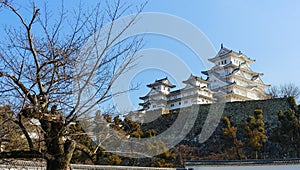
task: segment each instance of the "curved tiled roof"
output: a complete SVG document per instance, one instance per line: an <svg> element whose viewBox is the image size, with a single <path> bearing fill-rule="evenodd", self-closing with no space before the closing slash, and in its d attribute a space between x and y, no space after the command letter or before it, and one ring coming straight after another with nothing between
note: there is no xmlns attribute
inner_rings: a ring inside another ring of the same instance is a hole
<svg viewBox="0 0 300 170"><path fill-rule="evenodd" d="M222 43L221 45L221 48L215 57L208 59L208 60L212 62L217 59L220 58L221 58L227 55L228 54L233 53L233 54L243 58L246 62L247 61L251 63L256 61L254 60L253 60L248 57L239 51L239 52L234 51L224 47Z"/></svg>
<svg viewBox="0 0 300 170"><path fill-rule="evenodd" d="M165 78L157 80L154 81L156 82L147 85L147 87L151 87L150 88L155 86L158 85L164 85L171 88L177 87L175 85L171 84L167 77L165 77Z"/></svg>

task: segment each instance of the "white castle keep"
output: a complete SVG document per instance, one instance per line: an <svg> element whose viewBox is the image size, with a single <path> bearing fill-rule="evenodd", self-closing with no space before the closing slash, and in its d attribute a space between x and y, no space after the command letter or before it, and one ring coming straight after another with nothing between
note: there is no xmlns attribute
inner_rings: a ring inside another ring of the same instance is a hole
<svg viewBox="0 0 300 170"><path fill-rule="evenodd" d="M139 104L142 108L143 111L165 108L171 110L190 106L194 104L207 104L217 102L226 102L269 99L271 96L265 93L265 90L270 86L263 83L261 77L263 74L252 71L249 65L256 61L249 58L244 54L225 48L222 43L221 48L215 57L208 60L215 64L211 69L201 72L207 76L206 80L199 77L192 75L186 80L182 82L187 85L183 88L175 91L170 90L176 86L171 84L167 77L156 81L146 86L152 89L150 91L147 95L139 98L144 101Z"/></svg>

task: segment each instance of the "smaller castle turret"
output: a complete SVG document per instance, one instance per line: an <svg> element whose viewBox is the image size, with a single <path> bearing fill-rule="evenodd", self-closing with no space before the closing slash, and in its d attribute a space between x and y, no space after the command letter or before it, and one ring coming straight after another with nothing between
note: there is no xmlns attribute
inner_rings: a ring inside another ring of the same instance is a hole
<svg viewBox="0 0 300 170"><path fill-rule="evenodd" d="M147 85L147 87L151 88L150 92L146 95L142 97L139 98L145 102L138 104L143 107L142 110L149 110L161 108L166 108L167 106L167 95L169 95L172 87L173 88L176 86L172 84L171 84L167 77L162 79L157 80L153 83Z"/></svg>
<svg viewBox="0 0 300 170"><path fill-rule="evenodd" d="M172 84L167 78L157 80L153 83L146 86L151 88L150 92L145 96L139 98L144 102L139 104L143 107L142 110L152 110L162 108L166 108L170 110L186 107L190 106L194 104L206 104L214 102L213 93L208 87L209 82L191 74L189 78L182 82L185 84L185 88L173 91L170 90L176 86Z"/></svg>

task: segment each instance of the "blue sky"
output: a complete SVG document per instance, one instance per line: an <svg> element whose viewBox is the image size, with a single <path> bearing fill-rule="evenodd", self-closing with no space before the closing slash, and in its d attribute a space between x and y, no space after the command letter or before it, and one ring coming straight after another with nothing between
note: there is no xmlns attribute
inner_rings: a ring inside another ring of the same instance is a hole
<svg viewBox="0 0 300 170"><path fill-rule="evenodd" d="M264 73L263 79L266 84L275 85L279 85L291 82L300 87L300 81L299 77L300 73L299 65L300 61L300 21L300 1L296 0L225 0L190 0L186 1L180 0L149 0L143 12L152 12L167 13L181 18L192 24L202 31L210 41L217 51L219 50L221 42L226 47L237 51L241 51L249 57L256 60L252 67L254 71L260 72ZM153 36L145 35L145 48L153 48L162 49L170 52L182 59L191 68L191 72L197 76L201 76L200 72L206 69L201 63L189 60L194 54L182 44L176 41L160 36ZM132 81L134 83L141 82L140 90L130 93L129 98L135 107L139 101L138 97L146 94L149 91L145 85L157 79L167 76L171 77L173 76L159 70L154 69L150 70L146 70L138 74ZM59 0L49 1L49 6L54 10L61 5ZM4 12L0 12L0 16L3 24L3 14L5 14L5 23L9 23L11 17ZM80 1L66 1L66 7L72 7ZM83 3L92 5L97 1L81 1ZM130 3L137 4L141 2L140 0L127 1Z"/></svg>
<svg viewBox="0 0 300 170"><path fill-rule="evenodd" d="M167 0L161 1L157 0L150 1L145 10L146 11L164 12L178 16L187 20L198 27L209 39L218 51L221 42L227 47L237 51L240 50L250 58L256 59L256 63L253 64L253 69L265 74L263 79L266 83L274 85L283 84L287 82L295 82L299 87L300 83L298 76L300 72L298 68L300 60L300 42L300 24L299 20L300 16L300 1L294 0L285 1L277 0L225 0L227 1L219 0L202 1L194 0L187 1L175 0Z"/></svg>
<svg viewBox="0 0 300 170"><path fill-rule="evenodd" d="M184 19L193 24L204 33L218 51L222 42L224 46L233 50L241 51L249 57L256 60L252 67L254 71L260 72L264 73L263 80L266 84L275 85L280 85L291 82L300 87L300 80L298 77L300 73L299 65L300 61L300 55L299 51L300 43L300 24L299 20L300 16L300 1L294 0L285 1L277 0L222 0L213 0L207 1L191 0L187 1L177 0L150 0L144 11L149 12L161 12L175 15ZM178 45L177 43L165 45L158 46L168 50L182 57L183 59L193 54ZM203 67L198 70L193 64L189 64L194 74L201 76L200 72ZM139 93L135 92L132 94L142 94L142 88ZM161 77L164 75L157 73Z"/></svg>

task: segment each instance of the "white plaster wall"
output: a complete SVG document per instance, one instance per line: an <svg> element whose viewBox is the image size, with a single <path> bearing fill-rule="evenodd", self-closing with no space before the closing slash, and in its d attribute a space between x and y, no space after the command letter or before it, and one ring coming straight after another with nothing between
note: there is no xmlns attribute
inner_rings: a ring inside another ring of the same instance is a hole
<svg viewBox="0 0 300 170"><path fill-rule="evenodd" d="M185 167L186 169L191 168L193 168L193 170L298 170L300 169L300 165L298 164L292 164L290 165L264 165L246 166L233 166L235 165L229 166L221 166L223 165L217 166L210 165L206 166L187 166Z"/></svg>

